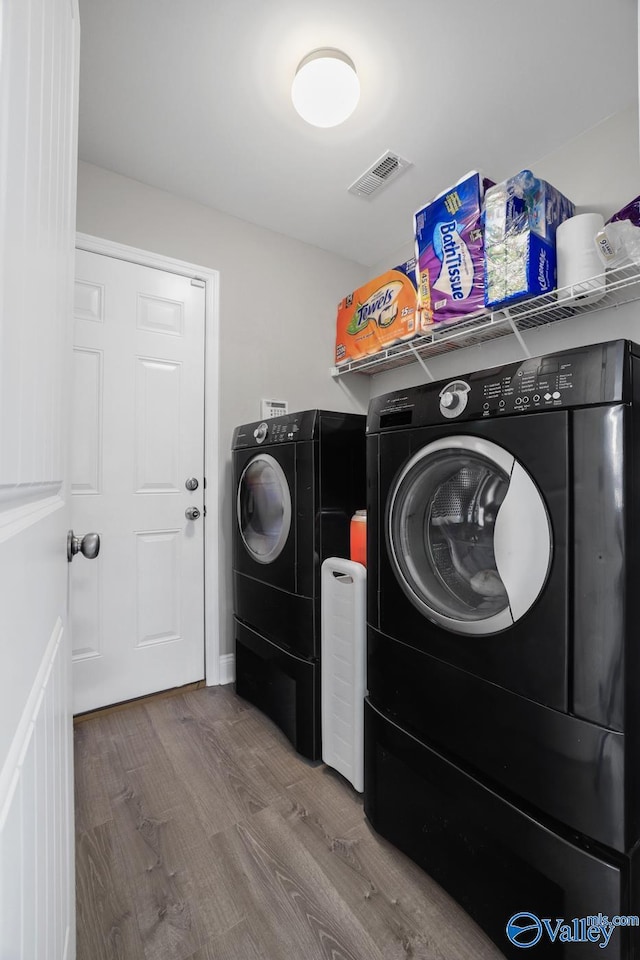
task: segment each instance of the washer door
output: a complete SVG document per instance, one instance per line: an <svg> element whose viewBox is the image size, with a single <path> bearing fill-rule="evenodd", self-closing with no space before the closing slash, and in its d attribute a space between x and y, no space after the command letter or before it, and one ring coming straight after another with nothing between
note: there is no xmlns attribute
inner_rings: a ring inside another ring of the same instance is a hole
<svg viewBox="0 0 640 960"><path fill-rule="evenodd" d="M503 448L490 441L474 436L455 436L429 443L408 461L391 491L387 517L387 537L392 567L406 596L429 620L458 634L486 635L504 630L526 614L545 586L552 559L552 535L548 512L537 486L519 462Z"/></svg>
<svg viewBox="0 0 640 960"><path fill-rule="evenodd" d="M252 559L262 564L269 564L279 556L287 540L291 526L291 496L286 477L279 463L269 454L259 454L249 461L243 471L238 484L237 499L237 518L242 540Z"/></svg>

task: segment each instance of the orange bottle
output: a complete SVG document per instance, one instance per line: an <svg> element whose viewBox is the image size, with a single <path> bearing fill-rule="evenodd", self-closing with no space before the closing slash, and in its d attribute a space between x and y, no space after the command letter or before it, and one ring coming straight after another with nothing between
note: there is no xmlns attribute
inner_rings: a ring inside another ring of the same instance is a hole
<svg viewBox="0 0 640 960"><path fill-rule="evenodd" d="M350 559L361 564L366 567L366 550L367 510L357 510L351 519L350 530Z"/></svg>

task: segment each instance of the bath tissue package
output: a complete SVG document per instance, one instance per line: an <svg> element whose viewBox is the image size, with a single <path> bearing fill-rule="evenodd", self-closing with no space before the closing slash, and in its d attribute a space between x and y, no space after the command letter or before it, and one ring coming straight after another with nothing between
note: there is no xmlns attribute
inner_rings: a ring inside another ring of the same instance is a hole
<svg viewBox="0 0 640 960"><path fill-rule="evenodd" d="M423 328L429 325L455 321L484 308L484 248L481 224L481 211L485 189L494 182L473 170L414 214L416 276Z"/></svg>
<svg viewBox="0 0 640 960"><path fill-rule="evenodd" d="M484 290L486 307L495 308L549 292L556 287L556 261L555 238L557 226L574 215L575 207L562 193L545 181L536 178L530 170L523 170L519 174L488 189L485 196L483 216L485 253L484 262Z"/></svg>

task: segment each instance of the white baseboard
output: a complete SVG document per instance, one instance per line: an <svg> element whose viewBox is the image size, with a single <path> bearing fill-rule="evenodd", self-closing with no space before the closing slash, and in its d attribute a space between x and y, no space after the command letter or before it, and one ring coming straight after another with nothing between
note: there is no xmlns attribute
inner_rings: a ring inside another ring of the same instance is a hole
<svg viewBox="0 0 640 960"><path fill-rule="evenodd" d="M235 678L235 654L220 655L219 666L220 671L219 676L219 683L222 685L234 682Z"/></svg>

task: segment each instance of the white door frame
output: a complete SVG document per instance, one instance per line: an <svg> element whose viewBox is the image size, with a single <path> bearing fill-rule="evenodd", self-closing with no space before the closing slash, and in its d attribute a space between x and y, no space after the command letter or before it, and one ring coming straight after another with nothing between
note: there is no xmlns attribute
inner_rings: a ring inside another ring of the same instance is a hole
<svg viewBox="0 0 640 960"><path fill-rule="evenodd" d="M76 233L76 249L112 257L140 265L158 269L205 282L205 473L206 481L205 502L208 507L204 533L204 553L205 575L204 591L205 639L205 675L207 686L216 685L226 680L220 665L219 575L219 445L219 275L218 271L82 233Z"/></svg>

